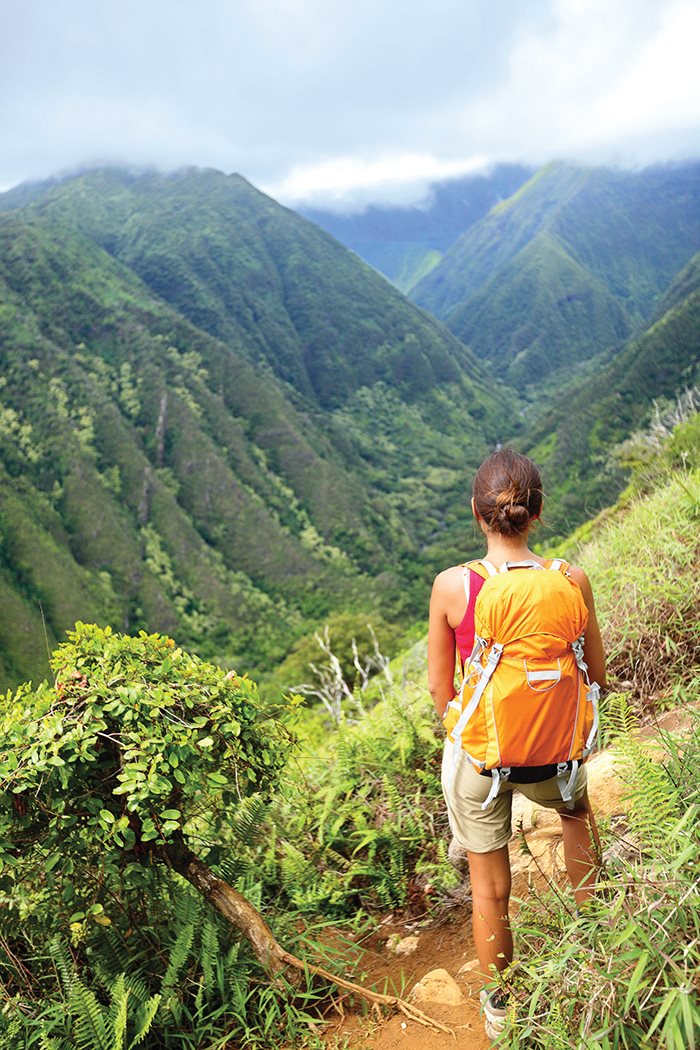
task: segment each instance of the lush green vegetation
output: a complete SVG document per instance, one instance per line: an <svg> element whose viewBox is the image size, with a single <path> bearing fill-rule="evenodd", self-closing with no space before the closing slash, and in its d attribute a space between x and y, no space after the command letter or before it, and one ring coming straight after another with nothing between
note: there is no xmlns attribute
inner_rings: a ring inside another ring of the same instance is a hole
<svg viewBox="0 0 700 1050"><path fill-rule="evenodd" d="M510 395L486 380L466 348L326 234L256 191L244 179L207 171L169 177L100 171L44 188L4 195L0 234L0 679L7 684L47 674L44 619L49 649L81 617L128 630L164 630L209 659L269 675L293 645L340 608L378 613L406 629L422 607L435 553L444 561L457 554L461 524L452 508L466 476L493 443L515 431Z"/></svg>
<svg viewBox="0 0 700 1050"><path fill-rule="evenodd" d="M555 534L564 535L614 500L623 486L634 461L624 444L637 429L644 429L653 423L655 403L672 421L678 396L685 389L693 389L700 376L700 288L698 284L698 258L694 257L670 288L650 326L623 347L593 374L572 383L558 396L553 407L542 416L521 445L542 467L550 502L549 523ZM653 448L641 448L642 458L653 458Z"/></svg>
<svg viewBox="0 0 700 1050"><path fill-rule="evenodd" d="M438 186L427 209L374 210L346 221L359 235L443 252L465 225L469 230L437 269L434 309L460 316L488 369L496 359L518 391L494 382L466 347L327 235L258 192L241 177L194 170L167 177L105 170L0 196L0 681L8 684L47 673L47 652L79 617L126 630L164 630L209 660L246 668L268 681L289 653L341 610L406 630L423 609L434 568L465 554L465 488L473 468L497 441L514 439L544 465L553 535L561 537L618 496L628 469L612 450L650 418L653 398L672 398L697 378L697 257L677 273L697 243L696 165L629 174L555 166L543 170L484 217L487 208L518 185L525 172L514 167ZM522 399L536 379L533 402Z"/></svg>
<svg viewBox="0 0 700 1050"><path fill-rule="evenodd" d="M217 912L245 899L263 911L278 937L304 954L346 972L349 964L313 940L314 925L345 916L357 931L370 909L410 906L421 911L456 879L446 862L445 822L439 778L440 742L421 689L408 705L403 691L393 688L360 724L331 727L305 719L306 746L291 763L289 721L301 718L297 700L275 707L263 702L249 679L231 675L188 655L163 636L127 637L80 624L51 661L56 683L9 692L2 702L3 746L0 757L4 801L0 807L0 978L4 995L0 1046L106 1047L135 1045L148 1036L147 1045L191 1047L226 1044L268 1047L305 1029L308 1008L325 993L325 984L268 985L274 962L263 943L243 944Z"/></svg>
<svg viewBox="0 0 700 1050"><path fill-rule="evenodd" d="M2 705L3 747L0 758L2 846L0 851L3 1013L0 1046L121 1049L139 1044L199 1047L207 1034L225 1041L231 1030L247 1032L252 990L247 986L252 963L216 916L204 909L204 898L216 901L226 892L232 907L244 900L217 875L226 864L220 852L221 831L225 826L233 864L242 843L252 835L287 766L292 738L285 725L290 709L262 705L250 680L229 675L190 656L162 636L126 637L79 624L51 661L56 683L6 694ZM272 990L258 999L250 1043L269 1046L270 1031L284 1029L284 1014L270 1009Z"/></svg>
<svg viewBox="0 0 700 1050"><path fill-rule="evenodd" d="M696 708L690 711L691 725L680 734L664 733L652 752L633 737L634 722L622 707L620 721L621 770L628 785L628 826L607 835L608 857L597 895L580 917L575 916L568 900L555 891L530 899L519 914L522 960L509 978L513 1018L499 1046L561 1050L575 1045L591 1050L664 1048L668 1050L684 1050L696 1046L700 1023L698 976L700 969L700 894L697 877L697 858L700 847L700 719ZM682 690L677 699L696 704L700 695L697 678L693 689Z"/></svg>
<svg viewBox="0 0 700 1050"><path fill-rule="evenodd" d="M700 602L700 584L694 569L700 549L697 524L700 519L700 480L697 439L700 416L697 412L687 422L678 426L660 445L655 462L646 458L637 467L630 485L616 505L583 527L557 549L556 553L583 565L595 584L598 614L604 625L609 668L616 682L623 683L626 697L638 718L680 702L695 682L700 655L700 636L697 625Z"/></svg>
<svg viewBox="0 0 700 1050"><path fill-rule="evenodd" d="M245 678L227 675L158 635L130 638L82 625L54 656L55 683L8 693L2 700L0 879L0 970L4 999L0 1022L0 1047L118 1048L141 1044L165 1047L319 1045L310 1023L329 991L324 981L274 985L254 953L202 896L202 887L184 861L206 870L261 910L279 942L340 974L362 969L356 934L390 908L420 915L439 904L457 878L446 860L447 830L439 778L441 738L426 691L424 642L399 657L363 692L359 681L344 697L340 725L295 700L274 705ZM556 889L527 899L518 922L520 963L507 978L516 1008L512 1046L667 1047L689 1046L698 1014L692 994L698 967L697 821L700 724L695 716L680 737L667 737L664 754L646 751L631 733L637 718L674 704L696 704L700 596L696 574L700 488L697 458L698 415L692 415L636 468L632 486L615 509L571 541L565 552L584 566L593 581L614 681L605 709L605 735L615 734L631 789L627 829L603 828L608 859L599 899L581 918L573 915L570 898ZM357 633L360 665L371 640L352 620L338 629ZM323 923L345 923L348 941L323 937ZM341 672L353 674L353 653L339 651Z"/></svg>
<svg viewBox="0 0 700 1050"><path fill-rule="evenodd" d="M328 977L276 975L284 960L242 936L236 910L243 898L263 913L270 942L342 976L363 966L355 937L390 908L416 916L439 906L457 879L446 858L447 829L439 777L441 739L426 693L423 642L389 662L384 658L420 635L430 574L480 549L477 537L465 536L465 479L496 440L515 437L544 467L549 547L580 525L559 550L584 566L593 580L614 680L604 709L606 739L616 735L632 789L625 842L603 829L609 859L600 899L579 919L557 891L525 902L519 967L509 976L518 1046L615 1048L690 1045L699 1014L692 996L700 918L696 881L698 726L649 755L630 733L635 719L698 700L700 429L698 410L698 256L688 259L695 167L631 177L558 168L544 171L474 227L434 271L444 276L470 245L469 297L448 307L520 388L541 376L536 407L490 380L467 348L324 234L236 178L209 172L138 176L108 171L4 196L0 230L0 677L6 684L45 677L47 649L55 649L51 683L11 689L2 699L0 765L0 1049L113 1050L139 1045L165 1047L319 1045L310 1023L328 997ZM420 266L430 216L411 216L411 251L396 215L396 266ZM445 237L464 213L448 193L433 205ZM261 693L246 675L225 675L229 666L261 672ZM65 628L83 619L103 625L79 629L56 649ZM281 700L292 685L307 695ZM556 394L563 370L571 385Z"/></svg>
<svg viewBox="0 0 700 1050"><path fill-rule="evenodd" d="M572 257L557 238L546 232L529 242L465 302L450 313L450 323L465 341L479 350L511 384L530 391L530 395L536 402L541 398L539 380L551 382L553 376L571 378L581 363L600 353L601 349L615 346L627 337L630 326L624 308L603 281Z"/></svg>

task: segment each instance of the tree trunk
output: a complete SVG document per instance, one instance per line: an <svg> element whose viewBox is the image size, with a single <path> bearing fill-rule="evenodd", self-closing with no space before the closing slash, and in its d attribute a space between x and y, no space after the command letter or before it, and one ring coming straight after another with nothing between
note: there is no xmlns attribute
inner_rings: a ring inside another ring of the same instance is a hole
<svg viewBox="0 0 700 1050"><path fill-rule="evenodd" d="M243 895L217 876L184 844L168 844L163 851L170 865L190 882L204 898L247 938L258 961L274 975L285 969L287 964L284 958L286 954L259 913Z"/></svg>

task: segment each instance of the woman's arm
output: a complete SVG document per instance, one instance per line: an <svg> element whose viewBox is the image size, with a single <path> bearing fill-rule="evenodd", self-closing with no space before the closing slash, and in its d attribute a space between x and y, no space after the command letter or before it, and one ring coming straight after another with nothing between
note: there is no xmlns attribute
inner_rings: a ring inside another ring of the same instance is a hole
<svg viewBox="0 0 700 1050"><path fill-rule="evenodd" d="M607 683L605 654L601 634L596 615L594 600L591 585L584 571L575 566L570 566L570 575L580 588L588 610L588 624L585 632L584 647L584 657L588 666L590 679L604 688Z"/></svg>
<svg viewBox="0 0 700 1050"><path fill-rule="evenodd" d="M449 589L448 569L437 576L433 585L430 603L428 643L428 672L429 688L435 708L440 717L444 717L448 703L456 695L455 682L455 636L447 618L447 600Z"/></svg>

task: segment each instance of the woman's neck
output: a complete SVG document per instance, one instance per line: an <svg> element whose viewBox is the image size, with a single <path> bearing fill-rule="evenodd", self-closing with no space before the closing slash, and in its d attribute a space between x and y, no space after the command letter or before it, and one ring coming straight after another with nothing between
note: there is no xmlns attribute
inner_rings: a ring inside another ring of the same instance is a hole
<svg viewBox="0 0 700 1050"><path fill-rule="evenodd" d="M507 561L511 562L532 559L534 556L528 547L526 536L509 538L496 533L487 533L487 548L486 559L498 568Z"/></svg>

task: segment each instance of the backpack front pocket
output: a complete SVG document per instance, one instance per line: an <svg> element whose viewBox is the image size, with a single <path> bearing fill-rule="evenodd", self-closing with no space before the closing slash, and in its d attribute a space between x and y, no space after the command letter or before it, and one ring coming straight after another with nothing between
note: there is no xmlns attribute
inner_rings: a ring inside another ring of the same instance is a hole
<svg viewBox="0 0 700 1050"><path fill-rule="evenodd" d="M555 687L561 680L562 674L561 665L561 661L557 660L555 666L544 666L540 663L530 662L523 660L526 680L529 688L536 692L546 692Z"/></svg>

